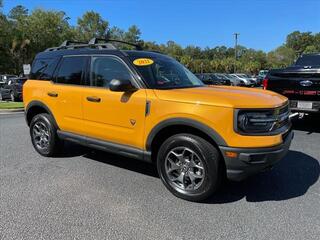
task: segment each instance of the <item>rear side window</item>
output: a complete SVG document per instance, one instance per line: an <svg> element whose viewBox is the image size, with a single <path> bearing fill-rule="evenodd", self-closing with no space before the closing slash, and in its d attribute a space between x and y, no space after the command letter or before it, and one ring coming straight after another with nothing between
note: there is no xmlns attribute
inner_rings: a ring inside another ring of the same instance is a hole
<svg viewBox="0 0 320 240"><path fill-rule="evenodd" d="M99 87L108 87L111 80L115 79L122 80L132 80L133 78L130 72L126 66L121 61L114 57L110 57L107 56L103 57L93 57L92 60L90 75L91 75L91 85Z"/></svg>
<svg viewBox="0 0 320 240"><path fill-rule="evenodd" d="M320 65L320 55L304 55L300 57L299 57L295 64L295 65L300 66L316 66Z"/></svg>
<svg viewBox="0 0 320 240"><path fill-rule="evenodd" d="M59 83L65 84L80 85L82 84L82 77L87 61L88 58L83 56L84 57L80 56L81 57L64 57L61 61L61 62L60 66L56 75L56 82Z"/></svg>
<svg viewBox="0 0 320 240"><path fill-rule="evenodd" d="M54 59L46 58L38 58L33 62L32 67L30 74L30 78L32 79L39 80L48 80L52 78L52 76L53 70L52 70Z"/></svg>

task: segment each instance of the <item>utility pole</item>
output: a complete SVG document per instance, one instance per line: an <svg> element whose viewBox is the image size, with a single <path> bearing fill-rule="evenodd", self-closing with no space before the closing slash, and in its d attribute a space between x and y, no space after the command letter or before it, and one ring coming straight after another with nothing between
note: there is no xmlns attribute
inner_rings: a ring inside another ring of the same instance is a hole
<svg viewBox="0 0 320 240"><path fill-rule="evenodd" d="M236 64L238 55L237 51L238 43L238 36L241 34L239 33L234 33L235 39L235 61L234 68L234 72L236 72Z"/></svg>

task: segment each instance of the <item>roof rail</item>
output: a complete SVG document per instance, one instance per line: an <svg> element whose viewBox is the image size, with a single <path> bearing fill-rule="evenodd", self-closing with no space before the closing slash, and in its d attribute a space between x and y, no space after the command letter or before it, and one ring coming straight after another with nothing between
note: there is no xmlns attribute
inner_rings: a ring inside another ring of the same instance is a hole
<svg viewBox="0 0 320 240"><path fill-rule="evenodd" d="M102 41L103 42L107 43L110 42L122 43L128 45L132 46L136 48L136 50L143 50L142 46L136 43L132 43L120 40L113 39L99 38L92 38L89 42L89 44L96 44Z"/></svg>
<svg viewBox="0 0 320 240"><path fill-rule="evenodd" d="M133 46L138 50L143 50L142 46L138 44L123 41L119 40L112 39L96 38L92 38L88 43L84 42L75 41L69 40L64 41L59 47L55 47L46 49L45 52L69 49L89 48L105 49L109 49L116 50L117 48L112 44L109 42L113 42L122 43L128 45ZM103 43L98 43L100 42L105 42Z"/></svg>
<svg viewBox="0 0 320 240"><path fill-rule="evenodd" d="M86 42L75 41L71 40L67 40L63 42L59 47L63 47L70 46L72 44L86 44Z"/></svg>

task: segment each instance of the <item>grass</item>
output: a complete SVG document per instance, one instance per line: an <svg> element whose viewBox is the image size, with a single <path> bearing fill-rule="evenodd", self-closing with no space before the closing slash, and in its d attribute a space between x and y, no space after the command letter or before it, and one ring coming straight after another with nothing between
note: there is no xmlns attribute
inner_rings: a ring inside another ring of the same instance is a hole
<svg viewBox="0 0 320 240"><path fill-rule="evenodd" d="M23 102L0 102L0 109L12 109L23 108Z"/></svg>

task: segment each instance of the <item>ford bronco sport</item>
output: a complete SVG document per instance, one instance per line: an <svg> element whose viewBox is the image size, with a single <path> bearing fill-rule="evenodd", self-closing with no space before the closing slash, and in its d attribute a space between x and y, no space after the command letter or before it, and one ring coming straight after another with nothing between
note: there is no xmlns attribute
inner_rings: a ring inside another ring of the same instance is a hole
<svg viewBox="0 0 320 240"><path fill-rule="evenodd" d="M155 163L161 179L166 187L176 196L192 201L200 201L206 199L216 191L222 179L241 180L253 174L270 168L287 153L293 136L291 128L287 98L273 92L247 88L224 86L206 86L186 68L172 58L159 53L141 50L136 44L137 50L118 50L110 40L93 39L88 43L65 42L60 47L52 48L38 54L33 62L30 79L24 84L23 95L27 125L29 125L32 143L36 151L44 156L54 156L61 148L63 141L68 140L90 147L115 153L128 157Z"/></svg>

